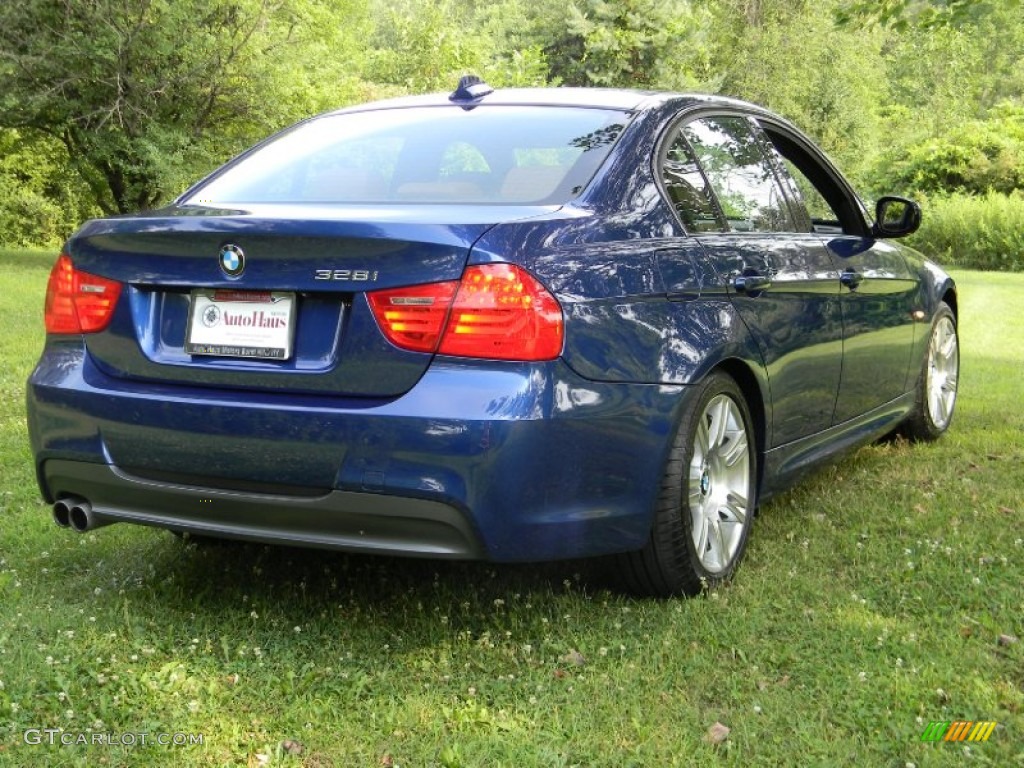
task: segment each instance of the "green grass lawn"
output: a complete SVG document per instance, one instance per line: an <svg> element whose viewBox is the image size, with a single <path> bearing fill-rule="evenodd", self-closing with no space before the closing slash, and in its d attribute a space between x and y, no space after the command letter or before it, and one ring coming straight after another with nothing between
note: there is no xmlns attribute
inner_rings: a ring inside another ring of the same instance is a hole
<svg viewBox="0 0 1024 768"><path fill-rule="evenodd" d="M164 532L121 524L80 536L56 528L37 494L24 421L23 384L42 347L41 301L54 253L0 252L0 765L11 766L518 766L1007 766L1024 764L1024 641L1001 646L999 635L1024 636L1024 275L959 272L963 351L960 407L950 433L936 444L913 446L900 442L864 448L763 508L737 581L719 592L691 600L639 601L606 590L578 563L515 567L374 558L238 544L186 544ZM77 735L202 734L202 745L70 746L25 743L26 729L58 729ZM1000 722L986 744L921 743L920 736L930 721L960 719ZM704 736L717 721L732 729L725 742L713 747Z"/></svg>

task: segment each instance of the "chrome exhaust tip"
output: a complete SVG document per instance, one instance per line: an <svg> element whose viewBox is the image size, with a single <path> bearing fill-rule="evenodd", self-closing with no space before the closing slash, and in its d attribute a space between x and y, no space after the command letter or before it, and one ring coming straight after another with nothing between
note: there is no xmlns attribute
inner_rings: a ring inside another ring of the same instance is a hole
<svg viewBox="0 0 1024 768"><path fill-rule="evenodd" d="M80 503L80 500L70 497L62 497L55 502L52 507L53 520L58 527L67 528L71 526L71 520L70 516L72 507Z"/></svg>
<svg viewBox="0 0 1024 768"><path fill-rule="evenodd" d="M70 507L68 515L70 527L75 531L79 533L84 533L107 524L109 524L97 516L94 512L90 503L84 500L79 500Z"/></svg>

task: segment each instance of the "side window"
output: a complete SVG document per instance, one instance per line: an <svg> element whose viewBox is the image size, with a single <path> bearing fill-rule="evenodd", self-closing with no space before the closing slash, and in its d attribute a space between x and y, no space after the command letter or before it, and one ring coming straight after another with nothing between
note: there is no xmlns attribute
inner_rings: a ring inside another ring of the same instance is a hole
<svg viewBox="0 0 1024 768"><path fill-rule="evenodd" d="M778 155L782 174L792 201L795 213L802 230L832 235L843 233L862 236L868 233L861 206L855 195L840 183L817 156L787 132L774 125L766 123L762 125L766 137Z"/></svg>
<svg viewBox="0 0 1024 768"><path fill-rule="evenodd" d="M682 133L690 144L713 189L727 221L729 231L744 232L771 232L796 231L784 194L758 135L751 123L743 117L714 117L694 120L682 128Z"/></svg>
<svg viewBox="0 0 1024 768"><path fill-rule="evenodd" d="M817 189L795 164L783 157L780 159L785 170L791 198L796 209L795 216L800 222L802 231L826 231L830 226L833 230L839 228L838 218L835 212Z"/></svg>
<svg viewBox="0 0 1024 768"><path fill-rule="evenodd" d="M662 179L669 198L687 230L691 232L723 231L724 227L713 201L711 191L688 144L681 134L678 134L666 153L662 165Z"/></svg>

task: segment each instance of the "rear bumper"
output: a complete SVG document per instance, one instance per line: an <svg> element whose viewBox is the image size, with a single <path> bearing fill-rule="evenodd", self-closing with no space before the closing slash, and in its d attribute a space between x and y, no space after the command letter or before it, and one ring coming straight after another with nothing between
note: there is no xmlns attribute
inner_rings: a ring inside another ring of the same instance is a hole
<svg viewBox="0 0 1024 768"><path fill-rule="evenodd" d="M192 532L270 542L405 555L521 561L582 557L639 548L645 542L674 425L688 393L686 387L594 382L580 378L562 362L519 364L438 359L407 394L390 400L298 395L162 385L110 377L95 367L79 343L51 340L27 387L29 430L42 494L49 501L71 494L88 500L99 520L132 522Z"/></svg>
<svg viewBox="0 0 1024 768"><path fill-rule="evenodd" d="M185 532L264 542L354 551L394 553L441 558L476 559L485 556L467 517L451 506L436 501L336 490L315 496L244 492L184 485L134 476L114 466L55 459L44 463L44 484L59 496L74 495L88 500L98 523L130 522Z"/></svg>

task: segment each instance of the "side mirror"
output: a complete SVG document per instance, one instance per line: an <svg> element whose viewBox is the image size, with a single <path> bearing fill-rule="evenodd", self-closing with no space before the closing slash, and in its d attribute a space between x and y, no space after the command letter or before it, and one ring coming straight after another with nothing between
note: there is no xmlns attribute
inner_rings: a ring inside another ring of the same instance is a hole
<svg viewBox="0 0 1024 768"><path fill-rule="evenodd" d="M916 202L906 198L895 196L883 196L876 203L876 221L872 228L872 234L879 238L896 238L908 236L920 227L922 214L920 207Z"/></svg>

